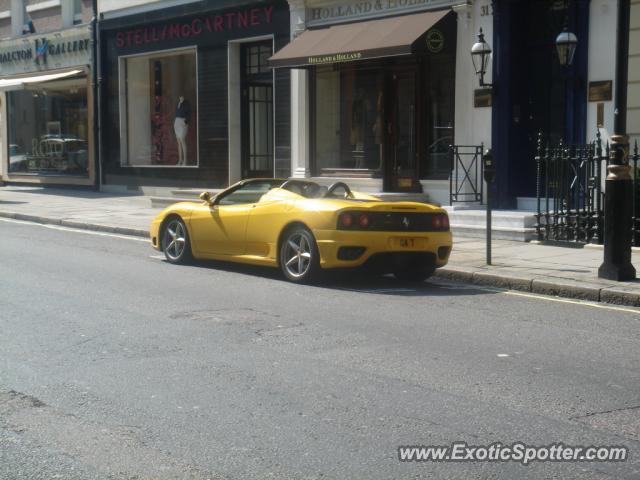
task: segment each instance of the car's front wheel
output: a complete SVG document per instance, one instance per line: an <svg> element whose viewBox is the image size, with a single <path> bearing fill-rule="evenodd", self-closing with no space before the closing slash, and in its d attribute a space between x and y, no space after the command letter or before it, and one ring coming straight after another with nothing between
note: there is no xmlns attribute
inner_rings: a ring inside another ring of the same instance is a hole
<svg viewBox="0 0 640 480"><path fill-rule="evenodd" d="M279 262L282 272L288 280L299 283L306 283L316 279L320 271L319 256L317 245L312 233L306 228L302 226L296 226L286 231L283 236L280 248Z"/></svg>
<svg viewBox="0 0 640 480"><path fill-rule="evenodd" d="M181 218L177 217L171 217L166 223L163 230L162 241L162 249L167 260L171 263L178 264L182 264L186 263L192 259L190 243L186 226Z"/></svg>

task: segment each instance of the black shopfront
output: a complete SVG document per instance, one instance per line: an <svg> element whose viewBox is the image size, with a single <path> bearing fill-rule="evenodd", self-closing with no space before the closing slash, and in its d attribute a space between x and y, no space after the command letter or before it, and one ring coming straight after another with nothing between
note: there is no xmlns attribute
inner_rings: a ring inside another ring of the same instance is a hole
<svg viewBox="0 0 640 480"><path fill-rule="evenodd" d="M215 9L202 9L214 2L201 2L124 17L107 17L101 23L102 70L105 74L101 89L102 183L105 187L136 189L143 187L199 187L220 188L243 178L262 176L288 176L290 171L290 76L288 72L269 69L267 58L289 41L289 10L286 2L226 1L215 2Z"/></svg>
<svg viewBox="0 0 640 480"><path fill-rule="evenodd" d="M288 68L306 68L309 73L310 159L309 170L312 177L377 178L383 191L422 191L420 179L445 180L450 174L449 145L453 144L455 106L456 17L451 10L440 10L308 29L270 60L277 70Z"/></svg>

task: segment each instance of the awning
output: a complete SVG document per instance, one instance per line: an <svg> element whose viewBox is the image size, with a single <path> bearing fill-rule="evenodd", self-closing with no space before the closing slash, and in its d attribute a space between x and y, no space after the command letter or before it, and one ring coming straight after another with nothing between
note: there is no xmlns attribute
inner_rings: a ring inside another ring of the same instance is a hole
<svg viewBox="0 0 640 480"><path fill-rule="evenodd" d="M26 85L36 84L48 81L71 77L83 73L82 69L78 69L60 73L48 74L26 77L20 77L8 79L0 79L0 91L21 89Z"/></svg>
<svg viewBox="0 0 640 480"><path fill-rule="evenodd" d="M417 45L422 37L451 11L444 10L345 24L305 31L269 59L271 67L299 67L313 65L353 61L415 53Z"/></svg>

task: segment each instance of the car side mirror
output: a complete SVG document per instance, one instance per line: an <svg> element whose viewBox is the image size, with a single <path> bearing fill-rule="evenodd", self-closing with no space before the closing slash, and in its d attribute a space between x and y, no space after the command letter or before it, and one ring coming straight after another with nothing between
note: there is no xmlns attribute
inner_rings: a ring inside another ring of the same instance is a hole
<svg viewBox="0 0 640 480"><path fill-rule="evenodd" d="M214 201L215 197L212 197L210 193L211 192L205 191L199 195L199 197L202 201L207 203L210 205L214 205Z"/></svg>

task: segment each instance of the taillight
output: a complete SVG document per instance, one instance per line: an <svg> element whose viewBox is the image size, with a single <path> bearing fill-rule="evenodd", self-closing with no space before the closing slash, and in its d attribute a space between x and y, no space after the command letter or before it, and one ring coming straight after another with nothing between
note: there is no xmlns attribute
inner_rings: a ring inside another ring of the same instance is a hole
<svg viewBox="0 0 640 480"><path fill-rule="evenodd" d="M351 227L353 223L353 218L351 214L349 213L342 213L340 216L339 222L342 227L347 228Z"/></svg>
<svg viewBox="0 0 640 480"><path fill-rule="evenodd" d="M358 218L358 223L361 228L366 228L369 226L370 222L369 216L365 214L360 214Z"/></svg>
<svg viewBox="0 0 640 480"><path fill-rule="evenodd" d="M447 230L449 227L449 220L447 215L445 214L440 213L438 214L434 214L432 217L432 226L434 230Z"/></svg>

